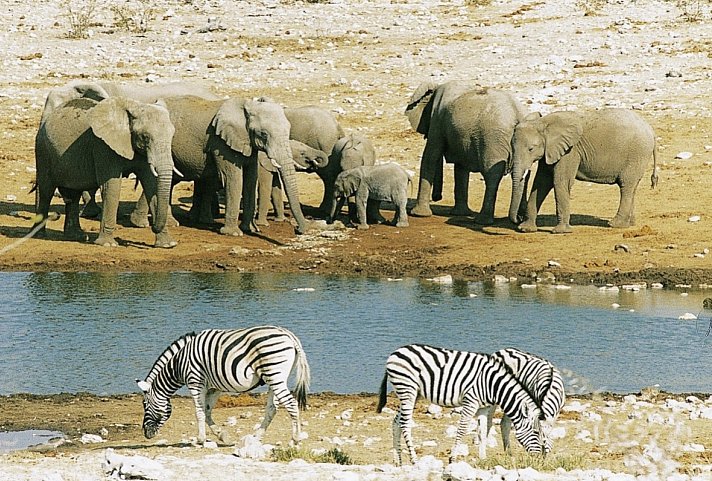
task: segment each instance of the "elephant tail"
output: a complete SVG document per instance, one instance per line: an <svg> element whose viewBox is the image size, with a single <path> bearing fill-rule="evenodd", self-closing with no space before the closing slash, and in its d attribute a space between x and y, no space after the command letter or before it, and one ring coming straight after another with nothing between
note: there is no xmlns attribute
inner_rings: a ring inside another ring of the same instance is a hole
<svg viewBox="0 0 712 481"><path fill-rule="evenodd" d="M381 413L387 401L387 387L388 375L386 372L381 383L379 394L379 402L376 410L378 414Z"/></svg>
<svg viewBox="0 0 712 481"><path fill-rule="evenodd" d="M658 182L657 165L657 146L655 141L653 151L653 171L651 175L651 187L652 189L656 188Z"/></svg>

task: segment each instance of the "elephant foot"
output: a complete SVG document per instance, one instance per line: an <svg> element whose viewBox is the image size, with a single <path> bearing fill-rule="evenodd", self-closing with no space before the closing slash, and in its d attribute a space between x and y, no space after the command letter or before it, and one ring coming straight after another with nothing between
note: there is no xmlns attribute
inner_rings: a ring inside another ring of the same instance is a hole
<svg viewBox="0 0 712 481"><path fill-rule="evenodd" d="M428 217L432 216L432 211L429 205L425 204L417 203L413 208L409 214L418 217Z"/></svg>
<svg viewBox="0 0 712 481"><path fill-rule="evenodd" d="M153 247L162 248L172 248L176 246L177 242L166 232L156 233L156 239Z"/></svg>
<svg viewBox="0 0 712 481"><path fill-rule="evenodd" d="M623 218L619 217L615 217L608 222L609 227L614 228L625 228L630 227L634 225L634 221L624 220Z"/></svg>
<svg viewBox="0 0 712 481"><path fill-rule="evenodd" d="M488 226L493 224L494 222L494 217L493 215L485 214L480 213L480 214L475 215L474 219L476 224Z"/></svg>
<svg viewBox="0 0 712 481"><path fill-rule="evenodd" d="M288 218L283 215L279 216L278 216L273 219L275 223L276 222L284 222L288 221Z"/></svg>
<svg viewBox="0 0 712 481"><path fill-rule="evenodd" d="M135 210L130 214L129 220L131 225L134 227L142 228L149 227L149 222L147 213L139 212Z"/></svg>
<svg viewBox="0 0 712 481"><path fill-rule="evenodd" d="M455 216L471 216L475 213L474 212L466 206L462 206L456 205L450 210L450 215Z"/></svg>
<svg viewBox="0 0 712 481"><path fill-rule="evenodd" d="M366 223L362 223L364 224L358 223L360 224L356 224L356 228L359 230L366 230L370 228L370 226Z"/></svg>
<svg viewBox="0 0 712 481"><path fill-rule="evenodd" d="M237 236L242 236L243 232L239 227L235 226L227 226L227 225L220 228L220 234L226 235Z"/></svg>
<svg viewBox="0 0 712 481"><path fill-rule="evenodd" d="M572 231L572 227L568 224L558 224L553 228L552 233L557 234L562 234L571 233Z"/></svg>
<svg viewBox="0 0 712 481"><path fill-rule="evenodd" d="M538 229L537 225L533 222L525 221L518 225L517 229L521 232L528 233L537 232Z"/></svg>
<svg viewBox="0 0 712 481"><path fill-rule="evenodd" d="M117 241L109 234L101 233L93 243L105 247L117 247L118 245Z"/></svg>
<svg viewBox="0 0 712 481"><path fill-rule="evenodd" d="M88 236L85 232L80 229L72 229L64 232L64 237L66 240L73 241L84 242L88 241ZM46 237L46 232L42 235Z"/></svg>
<svg viewBox="0 0 712 481"><path fill-rule="evenodd" d="M397 227L407 227L409 226L409 222L405 221L399 221L394 225Z"/></svg>
<svg viewBox="0 0 712 481"><path fill-rule="evenodd" d="M269 224L267 220L265 219L258 218L255 220L255 224L259 226L269 226Z"/></svg>

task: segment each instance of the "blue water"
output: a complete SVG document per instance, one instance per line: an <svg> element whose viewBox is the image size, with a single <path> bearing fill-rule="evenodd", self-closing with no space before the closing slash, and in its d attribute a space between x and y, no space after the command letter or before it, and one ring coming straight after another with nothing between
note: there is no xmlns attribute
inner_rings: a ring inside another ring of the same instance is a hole
<svg viewBox="0 0 712 481"><path fill-rule="evenodd" d="M712 313L701 311L705 291L681 295L681 291L602 292L593 287L523 289L517 285L457 282L449 287L411 278L399 281L305 275L168 273L163 274L29 273L0 273L0 394L27 392L41 394L84 391L99 394L136 392L135 379L144 377L155 359L170 342L186 332L208 328L237 328L262 324L280 325L293 331L302 341L312 369L312 391L377 392L388 353L403 344L416 342L487 353L509 345L547 357L583 391L635 392L643 387L659 384L661 389L673 392L712 392L712 339L705 336ZM699 315L699 321L684 321L677 318L687 312Z"/></svg>

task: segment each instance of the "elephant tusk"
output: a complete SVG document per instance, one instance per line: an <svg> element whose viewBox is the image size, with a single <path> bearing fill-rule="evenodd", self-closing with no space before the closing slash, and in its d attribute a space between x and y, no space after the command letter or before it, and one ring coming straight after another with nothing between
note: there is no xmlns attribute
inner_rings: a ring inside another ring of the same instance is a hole
<svg viewBox="0 0 712 481"><path fill-rule="evenodd" d="M154 165L153 164L149 164L149 167L154 177L158 177L159 175Z"/></svg>
<svg viewBox="0 0 712 481"><path fill-rule="evenodd" d="M269 159L272 165L278 169L282 170L282 166L275 160L271 158Z"/></svg>
<svg viewBox="0 0 712 481"><path fill-rule="evenodd" d="M174 165L173 170L173 172L180 177L185 177Z"/></svg>

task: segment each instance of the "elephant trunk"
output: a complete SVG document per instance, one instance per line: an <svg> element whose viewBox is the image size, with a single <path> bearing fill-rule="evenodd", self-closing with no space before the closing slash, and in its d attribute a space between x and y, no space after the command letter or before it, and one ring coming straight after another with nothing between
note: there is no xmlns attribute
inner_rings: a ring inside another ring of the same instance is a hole
<svg viewBox="0 0 712 481"><path fill-rule="evenodd" d="M528 171L523 171L521 167L518 167L516 161L512 171L512 189L510 206L509 211L509 220L515 224L518 224L524 220L519 214L520 209L526 201L526 191Z"/></svg>
<svg viewBox="0 0 712 481"><path fill-rule="evenodd" d="M289 203L292 214L298 225L295 230L297 234L302 234L306 232L307 228L307 223L301 209L295 164L293 159L290 145L286 142L285 145L277 147L274 152L268 148L266 152L270 160L274 160L279 167L278 168Z"/></svg>
<svg viewBox="0 0 712 481"><path fill-rule="evenodd" d="M170 146L157 148L153 151L148 151L148 160L152 171L155 172L156 180L156 193L154 210L153 215L154 216L152 229L155 234L165 231L169 211L174 164L172 159Z"/></svg>

